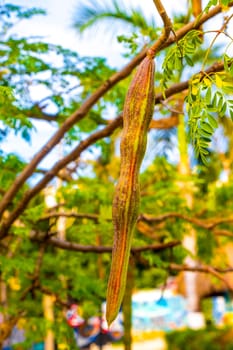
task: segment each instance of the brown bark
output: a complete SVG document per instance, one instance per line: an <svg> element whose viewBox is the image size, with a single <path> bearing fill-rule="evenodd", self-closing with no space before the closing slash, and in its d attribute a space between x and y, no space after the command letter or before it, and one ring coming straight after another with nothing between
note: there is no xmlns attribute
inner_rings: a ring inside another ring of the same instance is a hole
<svg viewBox="0 0 233 350"><path fill-rule="evenodd" d="M202 10L202 0L192 0L192 12L194 16L194 17L198 17L201 14Z"/></svg>
<svg viewBox="0 0 233 350"><path fill-rule="evenodd" d="M73 251L77 251L85 253L90 253L90 252L102 254L103 253L110 253L112 250L112 246L107 246L87 245L83 245L72 242L67 241L58 239L54 237L48 238L47 236L46 241L46 243L53 246L57 247L61 249ZM160 243L147 245L140 247L132 247L131 250L132 253L139 253L145 251L151 250L152 251L161 251L165 249L180 245L180 241L176 240L165 243ZM34 241L40 241L41 239L37 238L36 234L30 238Z"/></svg>

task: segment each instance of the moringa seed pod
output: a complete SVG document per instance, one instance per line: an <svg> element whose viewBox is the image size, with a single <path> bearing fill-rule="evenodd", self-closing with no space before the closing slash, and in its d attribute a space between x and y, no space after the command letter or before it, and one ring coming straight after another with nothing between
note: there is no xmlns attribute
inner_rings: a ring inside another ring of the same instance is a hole
<svg viewBox="0 0 233 350"><path fill-rule="evenodd" d="M155 66L153 58L153 52L148 51L148 54L140 64L132 81L126 96L123 112L123 128L120 148L121 158L120 174L118 183L116 187L113 202L112 212L114 231L114 241L112 255L112 261L108 283L107 294L106 317L109 326L117 315L121 305L125 290L131 245L134 228L138 215L140 198L139 177L140 167L145 153L147 141L147 134L150 122L152 118L154 107L154 74Z"/></svg>

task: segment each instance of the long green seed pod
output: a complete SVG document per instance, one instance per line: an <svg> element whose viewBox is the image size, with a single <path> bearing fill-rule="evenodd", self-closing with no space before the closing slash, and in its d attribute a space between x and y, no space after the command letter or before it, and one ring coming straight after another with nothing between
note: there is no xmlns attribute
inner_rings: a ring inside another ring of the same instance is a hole
<svg viewBox="0 0 233 350"><path fill-rule="evenodd" d="M114 231L114 241L110 274L108 284L107 295L106 318L109 326L118 314L124 294L133 232L138 215L140 198L139 181L139 174L141 163L145 154L147 139L147 134L154 108L154 74L155 66L153 58L153 53L149 52L139 66L128 90L123 111L123 129L120 148L121 154L120 176L115 191L112 211Z"/></svg>

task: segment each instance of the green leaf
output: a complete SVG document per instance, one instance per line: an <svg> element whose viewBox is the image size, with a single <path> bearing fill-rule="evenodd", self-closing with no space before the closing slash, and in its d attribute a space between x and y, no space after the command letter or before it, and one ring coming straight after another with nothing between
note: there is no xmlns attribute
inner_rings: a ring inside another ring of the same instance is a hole
<svg viewBox="0 0 233 350"><path fill-rule="evenodd" d="M214 129L216 129L218 126L218 124L215 118L210 114L207 115L209 123L212 127Z"/></svg>
<svg viewBox="0 0 233 350"><path fill-rule="evenodd" d="M224 116L226 112L227 108L227 104L225 101L223 104L220 112L220 116Z"/></svg>
<svg viewBox="0 0 233 350"><path fill-rule="evenodd" d="M202 153L200 153L201 161L202 159L203 164L207 166L208 164L207 160L204 154Z"/></svg>
<svg viewBox="0 0 233 350"><path fill-rule="evenodd" d="M202 148L205 148L209 147L210 140L206 141L203 140L205 139L201 139L199 142L199 146Z"/></svg>
<svg viewBox="0 0 233 350"><path fill-rule="evenodd" d="M213 107L216 108L217 108L217 94L215 94L213 100Z"/></svg>
<svg viewBox="0 0 233 350"><path fill-rule="evenodd" d="M229 71L228 63L229 57L227 54L224 54L224 58L223 56L224 62L224 69L226 72Z"/></svg>
<svg viewBox="0 0 233 350"><path fill-rule="evenodd" d="M204 155L208 155L209 153L209 151L205 148L200 147L200 153Z"/></svg>
<svg viewBox="0 0 233 350"><path fill-rule="evenodd" d="M207 13L208 13L209 10L211 6L213 6L217 5L218 0L210 0L204 9L204 12Z"/></svg>
<svg viewBox="0 0 233 350"><path fill-rule="evenodd" d="M231 64L229 71L231 76L233 77L233 64Z"/></svg>
<svg viewBox="0 0 233 350"><path fill-rule="evenodd" d="M211 104L211 88L209 87L206 92L205 99L207 105Z"/></svg>
<svg viewBox="0 0 233 350"><path fill-rule="evenodd" d="M205 129L200 128L199 127L198 132L199 135L209 139L211 139L212 133L209 133L204 130Z"/></svg>
<svg viewBox="0 0 233 350"><path fill-rule="evenodd" d="M194 63L191 58L187 55L184 56L186 61L189 66L193 67L194 65Z"/></svg>
<svg viewBox="0 0 233 350"><path fill-rule="evenodd" d="M211 134L213 133L213 129L211 125L209 123L205 122L201 122L200 125L201 129L206 131L206 132Z"/></svg>
<svg viewBox="0 0 233 350"><path fill-rule="evenodd" d="M230 116L233 122L233 109L229 109Z"/></svg>
<svg viewBox="0 0 233 350"><path fill-rule="evenodd" d="M230 4L231 0L221 0L222 5L227 6Z"/></svg>
<svg viewBox="0 0 233 350"><path fill-rule="evenodd" d="M224 100L222 96L221 96L218 101L218 102L217 106L219 111L221 111L221 110L223 106Z"/></svg>

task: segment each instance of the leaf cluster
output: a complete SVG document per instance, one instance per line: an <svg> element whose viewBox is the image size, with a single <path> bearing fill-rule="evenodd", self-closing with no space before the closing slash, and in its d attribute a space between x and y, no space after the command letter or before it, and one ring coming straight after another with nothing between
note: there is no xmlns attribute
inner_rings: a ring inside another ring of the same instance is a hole
<svg viewBox="0 0 233 350"><path fill-rule="evenodd" d="M194 61L193 63L192 57L196 52L202 43L200 36L201 32L198 30L191 30L175 45L173 47L169 48L164 59L162 66L163 73L163 77L160 82L162 86L163 90L167 88L168 82L174 79L174 77L180 77L180 73L181 73L185 65L192 67L194 66Z"/></svg>
<svg viewBox="0 0 233 350"><path fill-rule="evenodd" d="M189 92L186 99L186 107L189 117L189 121L191 137L193 140L195 152L197 156L200 156L205 165L207 162L207 157L209 153L208 148L215 130L218 126L217 118L226 116L228 114L233 121L233 101L230 97L232 92L231 88L233 75L232 70L232 61L226 54L224 60L224 66L226 71L209 75L201 73L193 76L189 86Z"/></svg>

